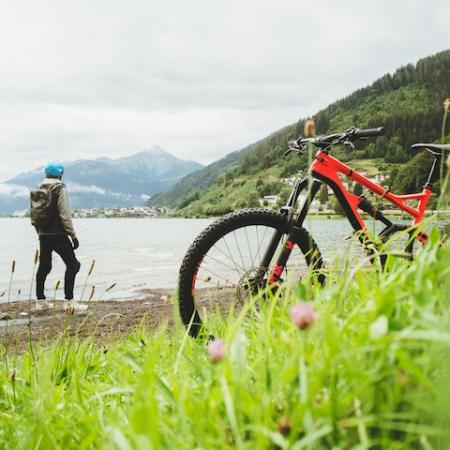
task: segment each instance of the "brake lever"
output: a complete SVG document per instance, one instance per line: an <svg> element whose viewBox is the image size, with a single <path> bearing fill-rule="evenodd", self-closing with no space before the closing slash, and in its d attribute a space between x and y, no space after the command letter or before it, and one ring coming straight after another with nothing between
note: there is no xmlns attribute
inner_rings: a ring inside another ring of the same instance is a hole
<svg viewBox="0 0 450 450"><path fill-rule="evenodd" d="M353 151L355 148L354 144L349 140L347 140L342 142L342 145L347 146L349 146Z"/></svg>
<svg viewBox="0 0 450 450"><path fill-rule="evenodd" d="M288 150L284 152L283 157L285 157L289 155L289 154L293 152L298 153L300 153L299 149L298 149L295 147L291 146L290 145Z"/></svg>
<svg viewBox="0 0 450 450"><path fill-rule="evenodd" d="M289 155L290 153L294 152L298 154L300 154L304 153L304 149L302 145L302 147L297 147L292 144L289 144L289 148L288 150L284 152L283 157L285 157Z"/></svg>

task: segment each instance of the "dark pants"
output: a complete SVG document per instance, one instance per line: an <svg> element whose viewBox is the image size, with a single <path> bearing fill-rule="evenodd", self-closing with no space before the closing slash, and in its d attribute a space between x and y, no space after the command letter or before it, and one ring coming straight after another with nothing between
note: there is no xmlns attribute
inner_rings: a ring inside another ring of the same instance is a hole
<svg viewBox="0 0 450 450"><path fill-rule="evenodd" d="M62 259L66 266L64 290L65 292L65 299L69 300L73 299L73 292L75 279L76 275L80 269L80 263L76 258L70 239L65 235L55 235L53 236L40 236L40 249L39 266L36 277L36 294L38 299L45 299L44 291L45 287L45 281L52 268L52 252L55 251Z"/></svg>

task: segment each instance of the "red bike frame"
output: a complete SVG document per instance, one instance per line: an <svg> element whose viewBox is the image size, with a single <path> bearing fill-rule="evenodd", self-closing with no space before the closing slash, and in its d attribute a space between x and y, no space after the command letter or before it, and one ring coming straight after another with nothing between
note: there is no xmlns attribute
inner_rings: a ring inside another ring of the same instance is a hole
<svg viewBox="0 0 450 450"><path fill-rule="evenodd" d="M403 211L412 216L412 226L417 226L421 221L424 215L430 197L433 191L428 187L424 187L422 192L418 193L402 195L395 195L388 189L378 185L343 163L325 152L319 150L316 155L314 160L309 169L313 175L330 185L334 191L338 190L345 199L347 204L350 206L352 214L359 225L356 229L368 230L357 208L361 200L360 196L354 194L346 190L339 176L341 174L360 184L395 205ZM426 242L428 235L422 231L415 237L422 243ZM416 209L410 206L405 202L410 200L417 200L418 202Z"/></svg>

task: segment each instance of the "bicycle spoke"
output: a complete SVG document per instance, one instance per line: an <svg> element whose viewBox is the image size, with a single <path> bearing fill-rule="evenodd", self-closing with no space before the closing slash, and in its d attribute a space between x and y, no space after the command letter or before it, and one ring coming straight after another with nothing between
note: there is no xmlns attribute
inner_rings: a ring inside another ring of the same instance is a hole
<svg viewBox="0 0 450 450"><path fill-rule="evenodd" d="M232 253L229 248L228 244L225 238L225 236L224 236L220 239L223 240L226 246L231 259L236 268L236 271L240 272L239 271L237 268L238 266L234 259L232 255ZM244 271L245 273L245 269L243 269Z"/></svg>
<svg viewBox="0 0 450 450"><path fill-rule="evenodd" d="M202 269L210 274L215 276L225 281L225 283L229 283L229 280L218 274L204 267L202 267ZM232 285L231 287L233 287Z"/></svg>
<svg viewBox="0 0 450 450"><path fill-rule="evenodd" d="M264 232L263 237L258 247L257 253L259 254L259 262L258 267L262 266L261 265L261 254L260 252L262 244L264 241L268 228L269 227L266 227Z"/></svg>
<svg viewBox="0 0 450 450"><path fill-rule="evenodd" d="M260 251L259 253L260 245L261 245L260 242L259 238L258 225L256 225L256 229L257 245L258 245L257 252L255 256L255 258L259 256L259 261L261 260Z"/></svg>
<svg viewBox="0 0 450 450"><path fill-rule="evenodd" d="M200 265L198 273L204 270L208 275L204 279L199 275L197 279L207 285L215 283L209 279L212 276L220 282L225 284L225 286L236 285L243 282L244 276L248 276L250 281L261 265L262 254L262 249L267 243L268 230L273 228L265 226L263 231L260 230L258 225L250 225L241 229L233 230L227 235L221 237L220 240L213 244L209 251L204 255L202 264ZM233 235L231 243L227 238L231 233ZM224 242L220 246L220 241Z"/></svg>
<svg viewBox="0 0 450 450"><path fill-rule="evenodd" d="M247 246L251 260L252 260L252 267L254 267L254 258L253 258L248 237L247 228L244 228L246 238Z"/></svg>
<svg viewBox="0 0 450 450"><path fill-rule="evenodd" d="M236 235L235 231L233 231L233 235L236 242L236 243L238 250L242 263L242 264L245 268L245 263L244 263L240 247L237 241Z"/></svg>
<svg viewBox="0 0 450 450"><path fill-rule="evenodd" d="M234 264L236 264L234 260L232 259L215 244L211 247L216 249L222 254L230 261ZM241 268L243 272L245 272L245 268L239 266L237 266ZM236 268L235 270L237 270Z"/></svg>
<svg viewBox="0 0 450 450"><path fill-rule="evenodd" d="M205 258L208 258L215 262L224 266L232 270L237 272L240 277L241 275L241 273L232 267L212 257L211 255L207 254L206 253Z"/></svg>

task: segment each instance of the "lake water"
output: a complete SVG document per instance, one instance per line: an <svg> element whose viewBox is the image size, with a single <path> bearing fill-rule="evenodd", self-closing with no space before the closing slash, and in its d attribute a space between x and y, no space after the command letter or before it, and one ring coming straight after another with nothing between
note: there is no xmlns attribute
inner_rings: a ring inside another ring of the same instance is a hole
<svg viewBox="0 0 450 450"><path fill-rule="evenodd" d="M96 260L95 268L87 286L96 286L96 299L111 283L116 283L114 289L102 296L103 299L112 298L138 298L142 289L163 288L175 288L180 264L186 251L193 240L214 219L83 219L73 220L80 242L80 247L76 253L83 266L77 278L76 294L80 295L91 261ZM38 246L37 236L28 219L16 219L2 218L0 222L1 237L0 244L0 294L8 289L12 261L16 260L16 270L13 281L12 298L16 298L19 288L21 300L29 299L30 285L35 250ZM352 235L352 229L346 220L338 219L310 219L304 224L312 233L322 252L327 259L337 254L352 253L359 247L356 239L343 240ZM51 293L58 279L63 281L64 267L58 256L54 253L52 274L48 277L47 293ZM61 287L57 297L62 298Z"/></svg>

